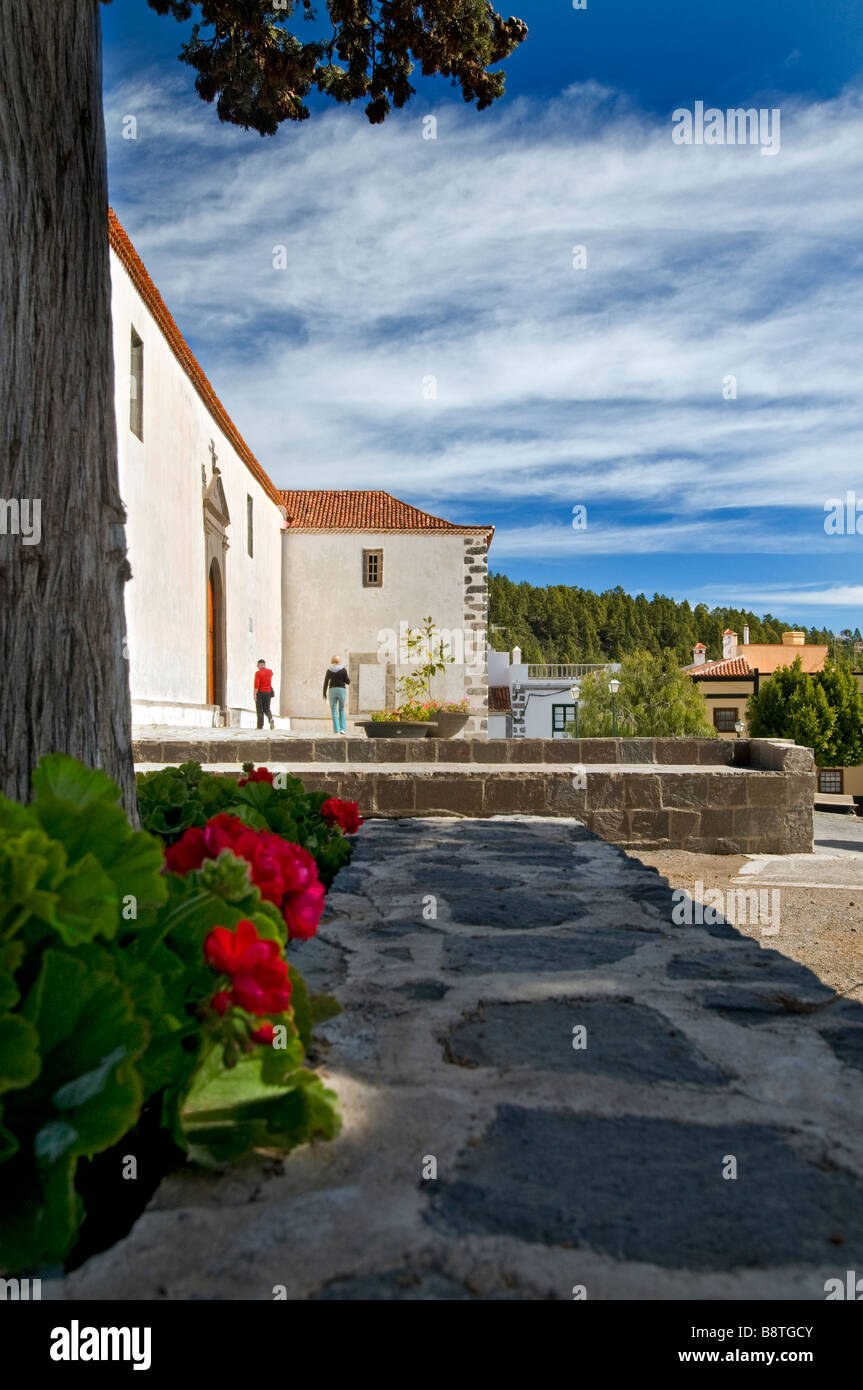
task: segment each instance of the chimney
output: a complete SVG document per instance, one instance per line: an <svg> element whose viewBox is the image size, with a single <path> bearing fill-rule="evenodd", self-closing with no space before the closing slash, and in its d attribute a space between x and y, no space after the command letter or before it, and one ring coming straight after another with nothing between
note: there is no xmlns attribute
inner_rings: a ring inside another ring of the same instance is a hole
<svg viewBox="0 0 863 1390"><path fill-rule="evenodd" d="M512 652L512 665L520 665L522 660L522 653L520 647L515 647Z"/></svg>
<svg viewBox="0 0 863 1390"><path fill-rule="evenodd" d="M743 632L743 644L748 646L750 643L750 630L748 625L745 625Z"/></svg>
<svg viewBox="0 0 863 1390"><path fill-rule="evenodd" d="M731 659L737 656L737 635L735 631L728 629L722 633L723 643L723 659Z"/></svg>
<svg viewBox="0 0 863 1390"><path fill-rule="evenodd" d="M782 637L782 644L785 646L801 647L805 645L805 632L795 630L783 632Z"/></svg>
<svg viewBox="0 0 863 1390"><path fill-rule="evenodd" d="M705 664L706 658L706 645L698 642L693 649L693 665L699 666Z"/></svg>

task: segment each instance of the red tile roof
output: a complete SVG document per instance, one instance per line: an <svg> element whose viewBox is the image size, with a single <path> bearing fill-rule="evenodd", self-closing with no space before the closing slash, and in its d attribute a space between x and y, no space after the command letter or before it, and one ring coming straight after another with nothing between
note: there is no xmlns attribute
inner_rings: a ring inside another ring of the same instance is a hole
<svg viewBox="0 0 863 1390"><path fill-rule="evenodd" d="M239 433L181 333L127 234L113 210L109 206L108 215L110 245L127 272L133 284L162 333L177 360L185 372L212 417L252 474L275 503L281 506L281 496Z"/></svg>
<svg viewBox="0 0 863 1390"><path fill-rule="evenodd" d="M488 714L497 713L511 714L510 688L506 686L488 686Z"/></svg>
<svg viewBox="0 0 863 1390"><path fill-rule="evenodd" d="M418 509L382 491L313 489L282 490L280 497L288 514L288 529L303 530L387 531L398 532L446 532L452 534L487 536L489 544L495 528L491 526L470 526L458 525Z"/></svg>
<svg viewBox="0 0 863 1390"><path fill-rule="evenodd" d="M683 668L685 672L695 679L711 678L715 679L730 678L758 673L763 676L772 674L781 667L791 666L799 656L803 672L811 674L823 670L829 647L822 645L793 646L785 644L747 644L744 649L746 654Z"/></svg>
<svg viewBox="0 0 863 1390"><path fill-rule="evenodd" d="M697 666L691 665L682 669L694 679L712 678L717 679L741 676L752 676L754 672L744 657L735 657L722 660L707 662Z"/></svg>

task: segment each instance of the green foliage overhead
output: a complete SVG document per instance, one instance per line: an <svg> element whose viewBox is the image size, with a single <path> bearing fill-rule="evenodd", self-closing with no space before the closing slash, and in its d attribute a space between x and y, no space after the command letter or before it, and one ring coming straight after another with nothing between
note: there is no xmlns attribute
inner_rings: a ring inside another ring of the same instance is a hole
<svg viewBox="0 0 863 1390"><path fill-rule="evenodd" d="M676 659L670 654L658 658L647 652L625 656L615 677L621 682L615 700L616 729L618 737L715 737L716 732L710 721L706 702L698 686L679 669ZM580 682L578 733L580 737L610 737L613 731L612 704L608 674L594 671ZM573 725L568 732L576 733Z"/></svg>
<svg viewBox="0 0 863 1390"><path fill-rule="evenodd" d="M181 22L196 20L189 41L182 44L180 57L196 71L195 88L203 101L216 101L219 119L272 135L283 121L307 119L310 113L305 99L316 90L343 104L365 99L366 116L373 125L383 122L393 106L401 109L415 92L410 79L417 66L424 76L443 75L482 111L504 93L504 73L489 69L507 59L527 36L527 25L518 18L503 19L486 0L338 0L188 0L149 0L150 7Z"/></svg>
<svg viewBox="0 0 863 1390"><path fill-rule="evenodd" d="M792 666L779 668L748 703L749 733L755 737L777 737L793 739L797 744L813 749L816 764L820 767L847 767L863 763L863 696L853 675L828 663L824 672L810 674L803 672L799 656Z"/></svg>
<svg viewBox="0 0 863 1390"><path fill-rule="evenodd" d="M525 661L562 663L618 661L632 652L645 651L657 655L671 650L680 665L691 663L694 644L706 643L708 660L722 657L722 631L727 628L736 631L741 642L744 627L749 626L752 643L781 644L783 630L804 630L807 643L829 644L843 667L862 660L854 645L862 640L860 632L833 633L734 608L713 608L676 601L660 594L630 596L620 587L600 593L568 585L535 586L526 582L516 583L501 574L489 576L489 618L491 645L500 651L520 647Z"/></svg>

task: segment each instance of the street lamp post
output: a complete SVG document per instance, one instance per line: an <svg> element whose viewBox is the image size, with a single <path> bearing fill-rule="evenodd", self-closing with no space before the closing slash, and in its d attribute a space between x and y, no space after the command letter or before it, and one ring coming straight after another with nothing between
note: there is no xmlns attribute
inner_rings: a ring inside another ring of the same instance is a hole
<svg viewBox="0 0 863 1390"><path fill-rule="evenodd" d="M612 736L616 738L617 734L616 721L616 696L620 688L620 682L616 679L612 679L609 683L608 687L612 697Z"/></svg>
<svg viewBox="0 0 863 1390"><path fill-rule="evenodd" d="M578 738L578 702L580 694L580 686L575 682L570 689L570 694L574 704L575 720L575 737Z"/></svg>
<svg viewBox="0 0 863 1390"><path fill-rule="evenodd" d="M736 731L738 740L740 738L745 727L744 722L738 718L735 723L734 727Z"/></svg>

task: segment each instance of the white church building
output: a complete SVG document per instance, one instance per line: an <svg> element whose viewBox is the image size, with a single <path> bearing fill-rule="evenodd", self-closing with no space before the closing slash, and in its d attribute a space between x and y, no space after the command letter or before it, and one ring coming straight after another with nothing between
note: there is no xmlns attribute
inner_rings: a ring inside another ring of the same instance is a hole
<svg viewBox="0 0 863 1390"><path fill-rule="evenodd" d="M116 408L120 487L127 514L127 549L133 577L126 588L126 639L134 724L254 726L253 677L259 657L274 671L276 724L297 733L323 732L331 727L321 685L330 656L337 653L350 673L349 722L399 703L398 679L411 669L404 635L431 615L456 660L432 684L433 699L469 701L474 712L465 733L487 732L487 555L494 527L451 523L404 503L384 491L280 490L274 485L236 428L182 335L118 219L109 211Z"/></svg>

